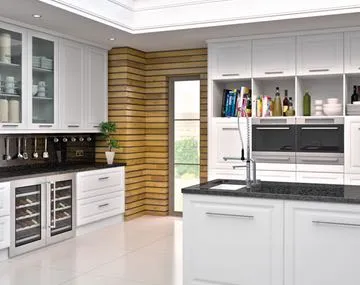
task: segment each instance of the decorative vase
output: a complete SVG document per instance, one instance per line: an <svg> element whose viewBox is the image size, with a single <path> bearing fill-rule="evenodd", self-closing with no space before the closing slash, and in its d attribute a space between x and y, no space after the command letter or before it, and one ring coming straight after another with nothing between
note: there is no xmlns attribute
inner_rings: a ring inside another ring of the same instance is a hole
<svg viewBox="0 0 360 285"><path fill-rule="evenodd" d="M108 166L109 165L113 164L115 154L116 153L112 151L109 151L105 152L105 153L107 161Z"/></svg>

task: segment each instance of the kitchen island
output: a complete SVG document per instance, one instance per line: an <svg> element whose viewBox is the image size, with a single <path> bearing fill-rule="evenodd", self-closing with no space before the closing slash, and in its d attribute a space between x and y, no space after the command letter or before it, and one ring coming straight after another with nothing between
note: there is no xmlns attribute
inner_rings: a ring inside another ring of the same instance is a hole
<svg viewBox="0 0 360 285"><path fill-rule="evenodd" d="M184 200L184 284L189 285L282 285L310 285L319 284L336 285L340 284L349 285L360 284L360 274L354 268L360 264L360 186L264 182L249 189L245 188L244 181L220 179L182 189Z"/></svg>

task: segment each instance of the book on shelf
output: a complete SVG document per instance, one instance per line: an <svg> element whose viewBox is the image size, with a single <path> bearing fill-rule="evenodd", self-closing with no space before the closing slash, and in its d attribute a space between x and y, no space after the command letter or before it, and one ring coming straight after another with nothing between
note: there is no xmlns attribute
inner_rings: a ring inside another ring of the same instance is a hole
<svg viewBox="0 0 360 285"><path fill-rule="evenodd" d="M241 87L238 89L231 89L233 90L225 89L223 90L223 94L221 112L221 116L224 117L246 117L247 107L252 104L248 104L251 102L251 91L249 88L245 87Z"/></svg>

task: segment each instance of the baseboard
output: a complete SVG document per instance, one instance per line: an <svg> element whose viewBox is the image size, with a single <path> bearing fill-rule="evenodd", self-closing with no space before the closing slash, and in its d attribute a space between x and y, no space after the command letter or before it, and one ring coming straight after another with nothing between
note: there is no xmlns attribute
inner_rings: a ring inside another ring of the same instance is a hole
<svg viewBox="0 0 360 285"><path fill-rule="evenodd" d="M103 228L109 226L121 223L125 222L124 221L124 216L123 214L108 218L78 227L76 229L76 236L78 236L95 231Z"/></svg>
<svg viewBox="0 0 360 285"><path fill-rule="evenodd" d="M4 248L6 249L1 249L0 252L0 262L9 259L9 254L8 250L9 252L8 248Z"/></svg>

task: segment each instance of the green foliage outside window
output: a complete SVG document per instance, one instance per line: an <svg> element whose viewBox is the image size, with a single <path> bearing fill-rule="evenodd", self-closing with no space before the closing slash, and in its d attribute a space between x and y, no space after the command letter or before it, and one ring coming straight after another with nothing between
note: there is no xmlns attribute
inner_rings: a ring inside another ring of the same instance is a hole
<svg viewBox="0 0 360 285"><path fill-rule="evenodd" d="M198 141L193 138L188 138L180 140L175 142L175 154L176 162L180 163L199 164L199 152ZM190 178L194 178L199 177L199 166L189 165L176 165L176 172L175 174L176 178L180 178L180 177L189 179Z"/></svg>

